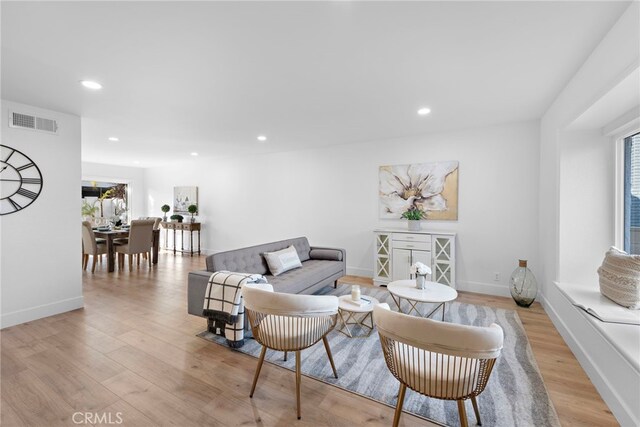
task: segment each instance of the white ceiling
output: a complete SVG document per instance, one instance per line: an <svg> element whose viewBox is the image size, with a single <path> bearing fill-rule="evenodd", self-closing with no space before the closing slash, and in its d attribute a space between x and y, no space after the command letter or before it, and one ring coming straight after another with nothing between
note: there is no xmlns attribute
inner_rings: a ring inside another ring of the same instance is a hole
<svg viewBox="0 0 640 427"><path fill-rule="evenodd" d="M192 150L206 156L278 151L412 135L539 118L630 2L235 2L1 2L2 98L82 116L83 160L132 166L136 159L143 168L189 157ZM83 79L93 79L105 85L99 93L86 90L77 83ZM420 106L429 106L434 113L422 118L415 113ZM269 136L263 145L255 140L259 133ZM107 142L108 136L119 136L120 142Z"/></svg>

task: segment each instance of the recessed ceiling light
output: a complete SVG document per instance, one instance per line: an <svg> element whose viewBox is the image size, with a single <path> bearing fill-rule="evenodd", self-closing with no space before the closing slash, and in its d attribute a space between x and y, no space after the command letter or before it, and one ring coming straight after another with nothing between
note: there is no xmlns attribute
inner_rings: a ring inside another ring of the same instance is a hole
<svg viewBox="0 0 640 427"><path fill-rule="evenodd" d="M85 87L89 89L96 90L102 89L102 85L100 83L93 81L86 80L82 80L80 83Z"/></svg>
<svg viewBox="0 0 640 427"><path fill-rule="evenodd" d="M200 155L196 152L191 152L190 155L193 156L197 156Z"/></svg>
<svg viewBox="0 0 640 427"><path fill-rule="evenodd" d="M108 140L111 141L115 142L119 141L119 138L115 137L109 137Z"/></svg>
<svg viewBox="0 0 640 427"><path fill-rule="evenodd" d="M135 164L140 164L140 161L136 161L138 160L132 162Z"/></svg>
<svg viewBox="0 0 640 427"><path fill-rule="evenodd" d="M416 112L420 115L428 115L431 111L431 109L429 108L424 107L422 108L421 108Z"/></svg>
<svg viewBox="0 0 640 427"><path fill-rule="evenodd" d="M261 135L257 137L257 140L263 142L267 140L267 137L263 135Z"/></svg>

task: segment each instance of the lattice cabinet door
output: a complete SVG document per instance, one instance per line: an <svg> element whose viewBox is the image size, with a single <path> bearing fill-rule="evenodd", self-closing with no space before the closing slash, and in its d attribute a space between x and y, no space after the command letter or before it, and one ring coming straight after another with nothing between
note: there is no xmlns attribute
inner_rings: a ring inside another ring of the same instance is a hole
<svg viewBox="0 0 640 427"><path fill-rule="evenodd" d="M391 279L392 275L392 263L391 256L392 252L391 245L391 233L382 233L376 232L375 235L374 271L374 282L379 285L388 283Z"/></svg>
<svg viewBox="0 0 640 427"><path fill-rule="evenodd" d="M432 280L436 282L456 288L455 275L455 236L439 235L433 235L432 240L432 255L433 259L432 264Z"/></svg>

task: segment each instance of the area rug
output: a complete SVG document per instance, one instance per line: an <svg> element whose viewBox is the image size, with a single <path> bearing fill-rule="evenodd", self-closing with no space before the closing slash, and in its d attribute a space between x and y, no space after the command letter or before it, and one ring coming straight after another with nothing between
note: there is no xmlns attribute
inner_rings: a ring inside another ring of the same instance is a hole
<svg viewBox="0 0 640 427"><path fill-rule="evenodd" d="M504 347L485 390L478 398L482 424L486 426L561 426L544 384L519 317L515 311L455 302L447 305L445 321L468 325L487 326L495 322L503 328L505 336ZM339 378L334 377L323 345L316 345L301 352L302 374L391 406L395 408L399 384L386 367L378 336L375 331L368 338L349 338L334 329L328 336ZM460 424L456 402L431 399L407 389L403 410L436 423L455 426ZM291 370L295 370L295 359L292 354L285 363L282 352L268 350L265 358L268 362ZM393 309L397 309L386 288L363 288L363 295L369 295L389 304ZM262 346L250 337L242 348L235 350L258 358ZM343 295L350 292L350 285L339 285L337 289L325 288L319 294ZM226 346L226 339L205 331L197 335L209 341ZM470 425L476 425L471 404L467 401L467 413ZM439 310L434 318L441 319Z"/></svg>

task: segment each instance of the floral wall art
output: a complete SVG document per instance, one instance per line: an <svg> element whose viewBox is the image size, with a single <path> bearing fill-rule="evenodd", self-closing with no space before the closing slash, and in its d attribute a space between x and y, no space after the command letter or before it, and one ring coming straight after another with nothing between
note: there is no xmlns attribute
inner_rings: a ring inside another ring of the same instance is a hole
<svg viewBox="0 0 640 427"><path fill-rule="evenodd" d="M379 171L379 210L381 219L399 219L405 211L418 209L425 213L427 220L458 220L458 161L447 161L404 165L380 166Z"/></svg>

